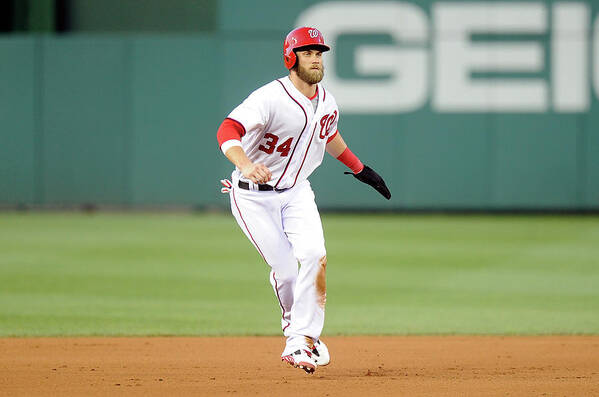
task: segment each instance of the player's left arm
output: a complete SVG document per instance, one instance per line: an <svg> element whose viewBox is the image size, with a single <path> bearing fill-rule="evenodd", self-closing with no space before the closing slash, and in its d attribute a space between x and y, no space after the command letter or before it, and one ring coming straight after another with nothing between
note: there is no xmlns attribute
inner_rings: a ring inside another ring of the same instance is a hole
<svg viewBox="0 0 599 397"><path fill-rule="evenodd" d="M369 167L363 164L355 154L350 150L338 131L336 131L326 144L326 151L332 156L340 161L353 171L351 172L345 172L345 174L350 174L362 182L370 185L388 200L391 198L391 194L384 181L381 176Z"/></svg>

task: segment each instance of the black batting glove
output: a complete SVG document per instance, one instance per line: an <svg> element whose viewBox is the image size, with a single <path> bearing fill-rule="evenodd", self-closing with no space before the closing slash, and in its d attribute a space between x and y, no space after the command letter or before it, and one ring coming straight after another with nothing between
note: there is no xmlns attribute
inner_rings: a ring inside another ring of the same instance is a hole
<svg viewBox="0 0 599 397"><path fill-rule="evenodd" d="M349 174L354 176L358 180L371 186L379 192L383 196L388 200L391 198L391 194L384 181L381 176L368 166L364 165L364 167L362 171L356 174L349 172L344 172L344 174Z"/></svg>

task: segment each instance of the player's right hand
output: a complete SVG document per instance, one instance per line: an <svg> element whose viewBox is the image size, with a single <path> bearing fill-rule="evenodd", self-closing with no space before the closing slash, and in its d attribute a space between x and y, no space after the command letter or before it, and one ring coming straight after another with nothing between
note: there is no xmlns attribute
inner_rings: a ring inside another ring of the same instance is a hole
<svg viewBox="0 0 599 397"><path fill-rule="evenodd" d="M266 183L272 179L272 174L270 170L265 165L260 163L256 164L252 163L241 169L242 175L255 183L262 184Z"/></svg>

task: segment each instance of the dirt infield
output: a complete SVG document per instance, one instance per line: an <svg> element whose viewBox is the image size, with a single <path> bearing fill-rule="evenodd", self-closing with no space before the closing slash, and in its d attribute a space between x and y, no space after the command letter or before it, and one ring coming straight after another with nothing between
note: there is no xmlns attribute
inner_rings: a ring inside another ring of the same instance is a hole
<svg viewBox="0 0 599 397"><path fill-rule="evenodd" d="M331 351L332 361L328 367L319 367L314 375L309 375L282 362L278 358L283 346L283 337L202 338L166 337L140 338L0 338L0 395L21 396L46 395L145 395L229 395L394 396L465 396L599 396L599 336L519 337L456 336L434 337L404 337L333 337L325 339Z"/></svg>

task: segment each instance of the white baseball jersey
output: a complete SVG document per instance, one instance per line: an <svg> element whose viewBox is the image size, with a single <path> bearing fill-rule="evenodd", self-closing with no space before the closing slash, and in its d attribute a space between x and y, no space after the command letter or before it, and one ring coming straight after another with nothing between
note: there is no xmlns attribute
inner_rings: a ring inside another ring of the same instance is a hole
<svg viewBox="0 0 599 397"><path fill-rule="evenodd" d="M268 184L279 190L261 191L252 184L245 188L238 184L239 180L249 182L237 168L232 174L233 183L228 183L226 191L230 194L231 210L240 227L270 267L270 281L281 309L281 328L287 339L283 357L319 340L324 324L326 293L325 277L327 262L323 230L313 191L307 178L321 164L328 139L336 133L339 112L335 99L322 85L318 84L318 101L315 109L312 101L300 92L287 76L268 83L255 91L227 116L240 123L246 131L240 142L243 149L252 162L265 164L274 176ZM226 151L228 145L238 145L239 141L232 140L222 143L221 150Z"/></svg>
<svg viewBox="0 0 599 397"><path fill-rule="evenodd" d="M322 85L318 83L318 104L315 110L310 100L298 90L287 76L273 81L252 92L246 99L229 114L228 118L238 122L245 128L245 135L241 138L242 148L253 163L263 163L271 172L273 177L269 184L278 189L290 188L309 177L314 170L321 164L324 155L327 139L337 131L339 111L335 99ZM235 172L238 180L248 181L237 168Z"/></svg>

